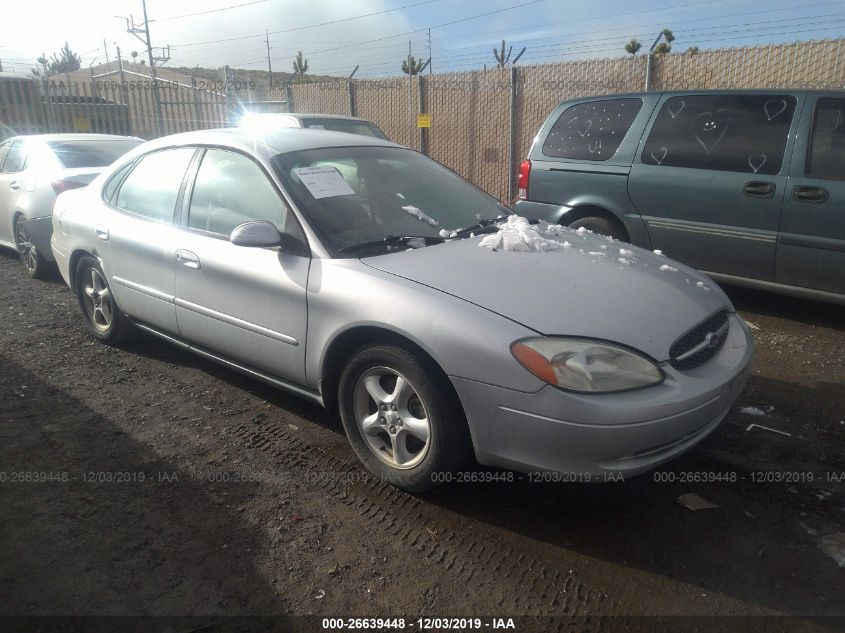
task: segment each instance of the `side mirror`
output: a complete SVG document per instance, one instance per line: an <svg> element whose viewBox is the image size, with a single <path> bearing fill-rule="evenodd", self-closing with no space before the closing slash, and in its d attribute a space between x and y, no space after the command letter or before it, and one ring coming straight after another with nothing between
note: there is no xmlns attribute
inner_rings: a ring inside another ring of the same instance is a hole
<svg viewBox="0 0 845 633"><path fill-rule="evenodd" d="M229 241L234 245L248 247L270 247L279 246L282 241L282 235L274 224L268 221L254 221L244 223L234 228L230 235Z"/></svg>

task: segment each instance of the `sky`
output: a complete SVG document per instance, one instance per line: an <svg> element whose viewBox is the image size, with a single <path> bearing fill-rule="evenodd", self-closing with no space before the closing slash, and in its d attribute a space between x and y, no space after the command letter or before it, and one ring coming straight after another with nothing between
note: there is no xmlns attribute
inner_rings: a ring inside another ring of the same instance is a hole
<svg viewBox="0 0 845 633"><path fill-rule="evenodd" d="M356 78L401 76L401 60L408 55L409 41L414 57L430 59L433 72L479 69L496 64L492 50L504 38L513 49L512 58L525 46L519 66L578 58L623 56L623 45L634 35L643 43L643 53L663 28L671 28L676 38L672 50L682 52L692 45L704 49L845 36L845 0L824 1L766 0L642 0L636 3L600 0L146 0L153 47L170 45L172 59L165 65L268 69L265 30L269 31L270 57L274 71L289 71L298 49L309 62L309 74L347 76L358 66ZM14 20L4 19L0 29L0 57L5 71L28 73L39 54L56 52L67 42L83 58L83 67L114 59L118 45L125 59L134 50L145 57L145 46L126 31L126 17L134 15L136 24L143 23L142 0L27 0L3 0L4 4L15 1Z"/></svg>

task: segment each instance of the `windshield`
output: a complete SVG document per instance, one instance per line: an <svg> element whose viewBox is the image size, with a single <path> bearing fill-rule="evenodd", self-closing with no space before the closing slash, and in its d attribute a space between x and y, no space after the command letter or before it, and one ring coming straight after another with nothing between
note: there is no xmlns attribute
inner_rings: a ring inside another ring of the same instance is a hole
<svg viewBox="0 0 845 633"><path fill-rule="evenodd" d="M308 118L303 120L304 127L314 129L321 129L363 135L388 140L381 130L374 124L367 121L344 119L322 118Z"/></svg>
<svg viewBox="0 0 845 633"><path fill-rule="evenodd" d="M343 147L301 151L276 156L273 162L279 176L301 210L329 248L335 252L397 236L417 236L427 238L448 237L452 232L510 213L507 209L490 196L431 159L407 149L386 147Z"/></svg>
<svg viewBox="0 0 845 633"><path fill-rule="evenodd" d="M132 139L118 139L110 140L99 139L95 140L49 141L48 145L64 168L102 167L109 165L122 155L139 145L144 141Z"/></svg>

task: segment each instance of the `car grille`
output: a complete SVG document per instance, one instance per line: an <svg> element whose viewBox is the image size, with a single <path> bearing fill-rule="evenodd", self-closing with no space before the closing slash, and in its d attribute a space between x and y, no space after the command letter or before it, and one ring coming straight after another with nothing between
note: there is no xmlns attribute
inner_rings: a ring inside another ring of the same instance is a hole
<svg viewBox="0 0 845 633"><path fill-rule="evenodd" d="M674 342L670 349L670 365L679 371L690 370L696 368L713 358L723 345L727 337L729 325L727 311L721 311L710 317L682 336Z"/></svg>

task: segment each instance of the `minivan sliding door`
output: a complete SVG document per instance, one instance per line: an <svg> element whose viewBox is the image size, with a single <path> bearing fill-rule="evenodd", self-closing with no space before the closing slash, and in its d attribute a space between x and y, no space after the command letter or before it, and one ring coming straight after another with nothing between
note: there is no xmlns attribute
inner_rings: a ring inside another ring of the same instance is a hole
<svg viewBox="0 0 845 633"><path fill-rule="evenodd" d="M797 124L798 97L785 94L712 93L695 95L668 95L662 100L639 153L634 161L629 179L629 195L645 221L653 247L678 260L702 270L735 276L769 280L774 278L776 244L794 129Z"/></svg>

